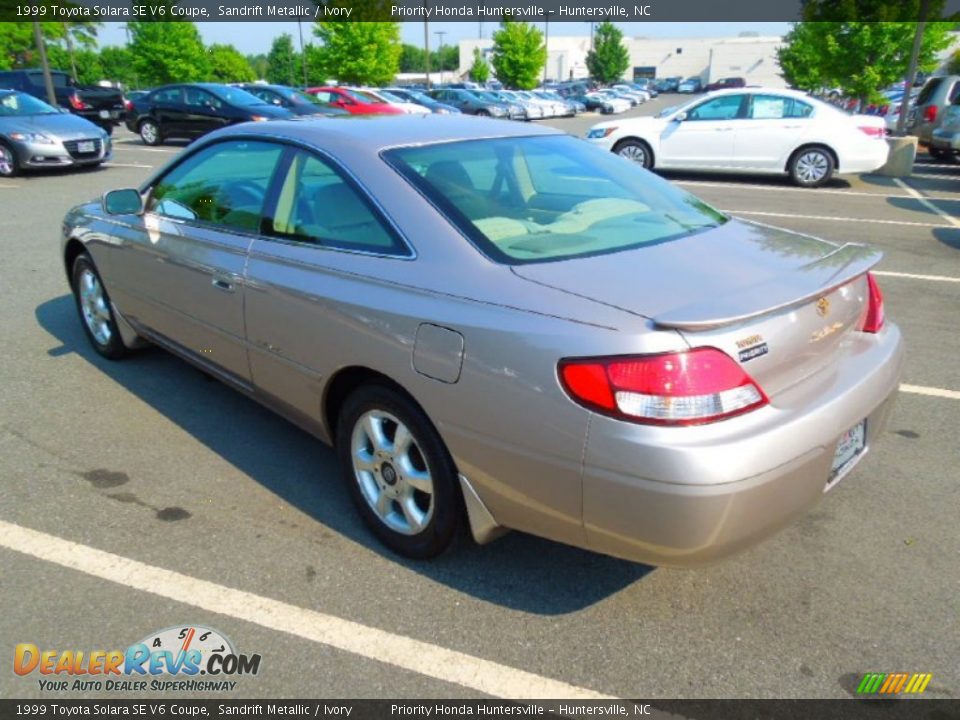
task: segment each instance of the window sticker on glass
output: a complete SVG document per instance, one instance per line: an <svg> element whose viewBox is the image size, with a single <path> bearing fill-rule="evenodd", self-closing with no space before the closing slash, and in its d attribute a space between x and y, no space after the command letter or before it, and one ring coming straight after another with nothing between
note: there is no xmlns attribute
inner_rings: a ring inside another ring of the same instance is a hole
<svg viewBox="0 0 960 720"><path fill-rule="evenodd" d="M754 98L752 117L755 119L780 119L784 117L784 113L785 99L781 98L767 97L762 97L758 96Z"/></svg>

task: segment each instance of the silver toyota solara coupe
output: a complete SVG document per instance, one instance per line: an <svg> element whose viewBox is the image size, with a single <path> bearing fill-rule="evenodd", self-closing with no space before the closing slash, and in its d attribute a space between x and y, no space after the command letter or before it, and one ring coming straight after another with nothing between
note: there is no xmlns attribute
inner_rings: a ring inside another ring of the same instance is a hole
<svg viewBox="0 0 960 720"><path fill-rule="evenodd" d="M865 245L835 243L729 217L631 163L554 130L469 117L428 116L347 121L328 119L248 124L213 133L191 146L137 189L116 190L69 212L64 223L63 259L85 332L99 354L116 360L147 340L174 352L335 446L347 487L363 519L387 546L409 557L426 558L445 550L462 524L482 544L510 528L629 559L670 567L701 564L750 546L820 500L880 439L902 368L902 342L898 327L885 321L882 295L870 271L881 255Z"/></svg>

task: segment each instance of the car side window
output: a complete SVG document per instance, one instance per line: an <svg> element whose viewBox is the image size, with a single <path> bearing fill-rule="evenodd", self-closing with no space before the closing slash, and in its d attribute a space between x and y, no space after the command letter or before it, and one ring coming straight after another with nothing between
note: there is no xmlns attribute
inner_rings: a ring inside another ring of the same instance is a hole
<svg viewBox="0 0 960 720"><path fill-rule="evenodd" d="M687 120L697 121L724 120L730 120L742 117L741 108L745 96L739 95L725 95L711 99L695 107L687 113Z"/></svg>
<svg viewBox="0 0 960 720"><path fill-rule="evenodd" d="M955 82L951 88L947 102L951 103L958 97L960 97L960 82Z"/></svg>
<svg viewBox="0 0 960 720"><path fill-rule="evenodd" d="M750 119L790 119L807 118L812 114L813 106L791 97L768 95L753 95L749 115Z"/></svg>
<svg viewBox="0 0 960 720"><path fill-rule="evenodd" d="M167 217L249 232L258 232L268 187L284 148L272 143L242 140L232 140L211 145L197 152L175 167L152 188L146 210Z"/></svg>
<svg viewBox="0 0 960 720"><path fill-rule="evenodd" d="M165 103L180 103L182 95L180 88L169 88L171 89L162 90L155 92L152 97L154 102Z"/></svg>
<svg viewBox="0 0 960 720"><path fill-rule="evenodd" d="M278 237L343 249L390 254L408 254L405 246L353 184L329 163L305 151L296 151L282 180L272 221L268 222L268 232Z"/></svg>
<svg viewBox="0 0 960 720"><path fill-rule="evenodd" d="M185 88L184 93L184 104L189 107L213 109L215 110L222 107L222 101L204 90L197 88Z"/></svg>

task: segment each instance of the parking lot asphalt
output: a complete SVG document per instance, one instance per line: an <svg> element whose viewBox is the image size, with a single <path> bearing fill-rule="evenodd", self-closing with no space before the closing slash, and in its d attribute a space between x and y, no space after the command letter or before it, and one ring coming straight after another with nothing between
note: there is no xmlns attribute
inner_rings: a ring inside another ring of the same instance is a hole
<svg viewBox="0 0 960 720"><path fill-rule="evenodd" d="M99 170L37 174L0 182L0 302L2 402L0 406L0 654L26 641L45 649L121 649L162 628L200 623L223 632L242 652L262 655L261 672L223 693L190 693L190 697L455 697L600 694L632 698L699 697L849 697L864 672L932 672L926 697L960 697L960 664L956 646L960 589L960 440L960 332L960 166L935 164L922 153L911 177L898 181L878 176L840 177L820 190L797 190L784 179L672 173L668 179L733 215L836 240L873 243L887 254L878 269L888 316L902 327L908 348L903 387L885 438L819 506L769 541L719 565L687 571L651 569L514 532L486 547L463 546L431 563L410 562L384 551L361 525L336 474L334 453L277 416L162 351L149 349L122 363L107 362L90 349L81 331L57 250L61 219L68 208L111 188L136 185L180 150L178 146L147 148L121 130L112 162ZM19 676L0 671L0 696L61 698L111 695L104 692L59 693L41 690L35 676ZM582 136L596 116L551 122ZM673 102L662 98L631 113L646 114Z"/></svg>

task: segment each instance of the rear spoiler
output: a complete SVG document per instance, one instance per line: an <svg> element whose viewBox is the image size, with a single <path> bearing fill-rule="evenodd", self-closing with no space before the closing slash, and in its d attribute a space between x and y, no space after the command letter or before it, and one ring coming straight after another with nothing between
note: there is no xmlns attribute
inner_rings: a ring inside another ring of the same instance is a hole
<svg viewBox="0 0 960 720"><path fill-rule="evenodd" d="M724 296L712 298L683 307L669 310L651 319L659 327L693 331L703 330L732 324L799 305L826 294L864 274L879 262L884 253L865 245L849 243L820 258L782 275L736 291Z"/></svg>

